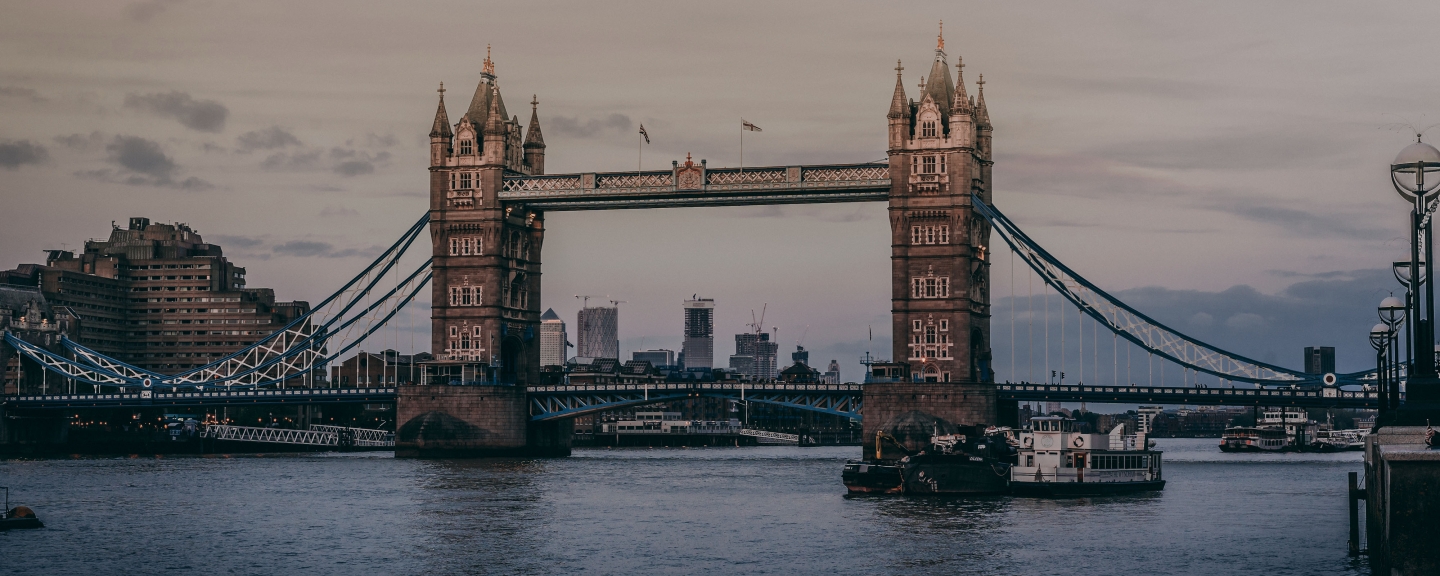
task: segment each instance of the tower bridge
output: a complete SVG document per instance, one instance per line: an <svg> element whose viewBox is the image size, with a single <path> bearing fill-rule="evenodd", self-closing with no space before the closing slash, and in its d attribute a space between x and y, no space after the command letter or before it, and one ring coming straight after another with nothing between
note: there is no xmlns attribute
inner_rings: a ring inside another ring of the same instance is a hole
<svg viewBox="0 0 1440 576"><path fill-rule="evenodd" d="M886 162L714 169L688 156L661 171L545 173L546 152L536 97L527 125L508 113L488 54L469 104L456 122L449 117L441 87L429 141L428 211L366 269L309 312L242 351L202 367L167 375L126 364L63 338L58 350L5 333L5 344L71 387L66 393L4 397L6 411L143 406L214 406L338 402L397 402L397 456L567 454L575 416L695 396L761 402L860 419L868 437L900 415L917 411L960 424L1011 424L1021 400L1373 407L1376 393L1321 387L1312 375L1249 359L1179 333L1114 298L1053 257L997 208L992 182L992 126L980 78L971 97L958 57L953 77L942 37L918 94L907 95L900 65L885 120ZM600 386L547 385L540 381L539 334L546 213L562 211L886 201L891 229L892 362L875 365L876 377L862 385L682 383ZM1105 329L1150 353L1197 372L1255 388L1064 386L995 383L990 335L992 236L997 236L1047 284ZM428 285L431 292L431 362L424 364L424 384L382 388L323 388L313 375L378 331ZM1362 383L1374 375L1339 375L1341 384ZM88 385L90 394L75 393L74 384Z"/></svg>

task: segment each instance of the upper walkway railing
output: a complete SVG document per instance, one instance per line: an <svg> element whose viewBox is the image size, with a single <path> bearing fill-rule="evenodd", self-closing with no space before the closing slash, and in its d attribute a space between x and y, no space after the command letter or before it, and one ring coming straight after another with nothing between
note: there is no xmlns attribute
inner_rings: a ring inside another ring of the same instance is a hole
<svg viewBox="0 0 1440 576"><path fill-rule="evenodd" d="M997 397L1001 399L1023 401L1058 401L1104 403L1151 403L1163 405L1187 404L1192 405L1295 406L1350 408L1378 408L1378 393L1374 391L1352 391L1332 387L1280 389L1153 386L1106 386L1005 383L997 385Z"/></svg>
<svg viewBox="0 0 1440 576"><path fill-rule="evenodd" d="M500 201L548 211L599 210L610 209L882 201L888 199L891 186L888 165L884 163L711 169L702 165L678 166L672 170L606 173L590 173L532 176L506 176L498 196Z"/></svg>

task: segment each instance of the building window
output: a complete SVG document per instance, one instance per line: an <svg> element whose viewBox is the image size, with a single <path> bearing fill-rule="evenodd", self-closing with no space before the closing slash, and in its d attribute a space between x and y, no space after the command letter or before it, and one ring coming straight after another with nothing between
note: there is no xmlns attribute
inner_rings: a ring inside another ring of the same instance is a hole
<svg viewBox="0 0 1440 576"><path fill-rule="evenodd" d="M450 326L449 329L450 335L452 338L457 336L458 334L458 327L456 326Z"/></svg>
<svg viewBox="0 0 1440 576"><path fill-rule="evenodd" d="M477 306L481 305L481 297L482 291L480 286L458 286L449 288L449 302L450 306Z"/></svg>
<svg viewBox="0 0 1440 576"><path fill-rule="evenodd" d="M452 256L459 256L482 255L481 247L482 239L478 237L451 237L449 243L449 254Z"/></svg>
<svg viewBox="0 0 1440 576"><path fill-rule="evenodd" d="M939 331L949 331L949 324L948 319L941 319L939 322Z"/></svg>
<svg viewBox="0 0 1440 576"><path fill-rule="evenodd" d="M935 326L933 324L925 326L925 344L934 344L938 343L938 335Z"/></svg>
<svg viewBox="0 0 1440 576"><path fill-rule="evenodd" d="M469 189L473 188L473 177L472 173L466 172L459 173L459 189Z"/></svg>
<svg viewBox="0 0 1440 576"><path fill-rule="evenodd" d="M912 226L912 244L949 244L949 234L948 225L934 225L932 226Z"/></svg>
<svg viewBox="0 0 1440 576"><path fill-rule="evenodd" d="M937 136L937 126L935 121L931 120L922 122L921 129L921 136L927 138L933 138Z"/></svg>
<svg viewBox="0 0 1440 576"><path fill-rule="evenodd" d="M949 288L948 277L925 276L927 277L916 277L912 278L912 298L949 298Z"/></svg>
<svg viewBox="0 0 1440 576"><path fill-rule="evenodd" d="M473 154L473 140L467 139L462 139L459 143L459 154L464 155L468 155Z"/></svg>
<svg viewBox="0 0 1440 576"><path fill-rule="evenodd" d="M922 328L922 324L921 320L912 320L912 326L914 331L920 331Z"/></svg>
<svg viewBox="0 0 1440 576"><path fill-rule="evenodd" d="M930 155L922 157L922 173L927 174L932 174L936 173L936 156Z"/></svg>

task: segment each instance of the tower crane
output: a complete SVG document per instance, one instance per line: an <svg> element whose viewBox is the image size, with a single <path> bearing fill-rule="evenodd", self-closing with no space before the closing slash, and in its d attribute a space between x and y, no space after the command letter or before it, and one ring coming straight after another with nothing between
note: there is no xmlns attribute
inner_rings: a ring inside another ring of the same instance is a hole
<svg viewBox="0 0 1440 576"><path fill-rule="evenodd" d="M576 295L575 297L578 299L582 299L582 308L588 308L588 298L598 298L601 296L591 295Z"/></svg>

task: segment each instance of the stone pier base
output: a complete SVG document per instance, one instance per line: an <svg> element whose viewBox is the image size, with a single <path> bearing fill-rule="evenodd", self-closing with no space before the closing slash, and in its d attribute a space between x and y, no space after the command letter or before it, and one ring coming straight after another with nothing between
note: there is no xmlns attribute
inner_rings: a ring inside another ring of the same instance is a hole
<svg viewBox="0 0 1440 576"><path fill-rule="evenodd" d="M922 444L928 444L929 430L917 430L907 434L896 434L895 426L939 419L951 425L962 426L976 425L985 426L998 424L995 385L990 383L934 383L899 382L895 383L866 383L863 387L863 448L865 457L874 457L876 432L882 430L897 436L909 450L923 449Z"/></svg>
<svg viewBox="0 0 1440 576"><path fill-rule="evenodd" d="M566 456L570 455L573 420L533 423L529 421L525 390L523 386L478 386L408 385L399 387L397 402L396 456L404 458L462 458L504 456Z"/></svg>
<svg viewBox="0 0 1440 576"><path fill-rule="evenodd" d="M1435 529L1436 519L1440 517L1440 450L1431 449L1424 444L1425 426L1385 426L1371 434L1366 443L1365 486L1366 502L1365 507L1366 544L1374 573L1406 576L1440 574L1440 530Z"/></svg>

